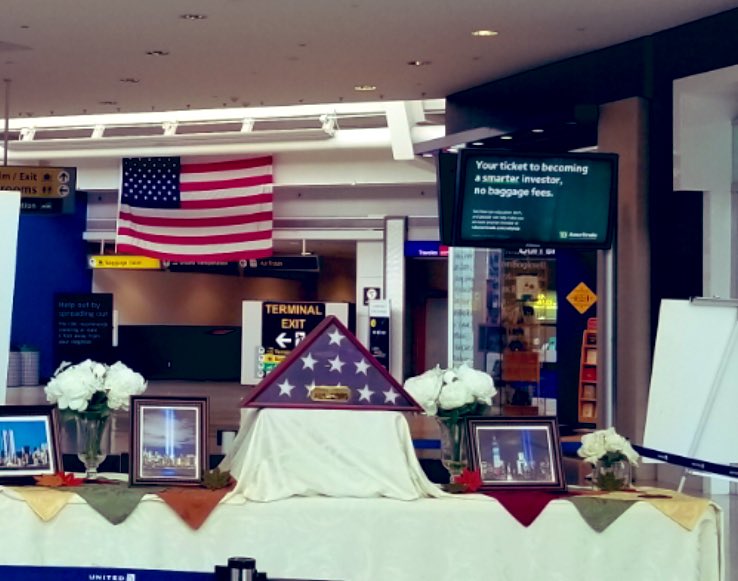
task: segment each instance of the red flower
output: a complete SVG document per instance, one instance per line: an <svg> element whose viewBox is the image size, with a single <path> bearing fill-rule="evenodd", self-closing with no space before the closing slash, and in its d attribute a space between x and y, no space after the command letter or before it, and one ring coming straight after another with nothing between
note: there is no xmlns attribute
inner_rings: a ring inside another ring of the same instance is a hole
<svg viewBox="0 0 738 581"><path fill-rule="evenodd" d="M454 478L454 483L462 485L465 487L467 492L475 492L482 486L482 479L479 470L472 471L468 469L464 469L461 474Z"/></svg>

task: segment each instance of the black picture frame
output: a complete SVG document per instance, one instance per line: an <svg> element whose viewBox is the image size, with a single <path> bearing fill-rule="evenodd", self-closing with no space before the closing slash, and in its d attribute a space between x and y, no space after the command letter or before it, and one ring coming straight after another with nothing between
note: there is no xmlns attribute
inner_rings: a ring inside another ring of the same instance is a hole
<svg viewBox="0 0 738 581"><path fill-rule="evenodd" d="M510 490L545 490L562 492L567 489L563 471L558 425L555 417L542 416L534 417L469 417L466 424L469 444L472 470L479 470L482 482L481 491Z"/></svg>
<svg viewBox="0 0 738 581"><path fill-rule="evenodd" d="M207 436L208 432L208 397L175 397L133 396L131 400L129 481L131 485L197 486L201 484L208 466Z"/></svg>
<svg viewBox="0 0 738 581"><path fill-rule="evenodd" d="M52 475L63 471L58 413L57 407L53 405L1 405L0 410L0 483L8 483L31 481L34 476Z"/></svg>

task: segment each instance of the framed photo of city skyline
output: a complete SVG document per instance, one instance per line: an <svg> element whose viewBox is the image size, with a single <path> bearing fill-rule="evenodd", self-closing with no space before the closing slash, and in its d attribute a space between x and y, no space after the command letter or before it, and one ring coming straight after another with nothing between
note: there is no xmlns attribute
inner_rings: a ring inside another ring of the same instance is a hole
<svg viewBox="0 0 738 581"><path fill-rule="evenodd" d="M129 478L131 485L201 485L207 467L208 401L206 397L171 397L133 396L131 400L131 424L130 469Z"/></svg>
<svg viewBox="0 0 738 581"><path fill-rule="evenodd" d="M467 423L472 469L479 471L482 482L481 491L505 490L535 490L564 491L566 487L563 471L557 421L555 417L520 417L491 416L468 418Z"/></svg>
<svg viewBox="0 0 738 581"><path fill-rule="evenodd" d="M29 479L34 476L52 475L63 470L59 442L59 431L56 406L48 405L29 406L25 405L2 405L0 409L0 482L8 482L20 479Z"/></svg>

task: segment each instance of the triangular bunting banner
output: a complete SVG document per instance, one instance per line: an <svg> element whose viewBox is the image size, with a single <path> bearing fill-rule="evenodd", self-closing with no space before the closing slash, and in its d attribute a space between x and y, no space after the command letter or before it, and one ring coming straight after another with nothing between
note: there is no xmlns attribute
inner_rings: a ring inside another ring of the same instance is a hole
<svg viewBox="0 0 738 581"><path fill-rule="evenodd" d="M528 490L526 491L497 491L484 493L500 502L509 513L524 526L527 527L535 520L551 501L564 498L568 500L574 493L556 493L545 491L538 491Z"/></svg>
<svg viewBox="0 0 738 581"><path fill-rule="evenodd" d="M634 504L639 501L637 499L629 500L616 500L599 497L593 497L581 496L569 499L575 506L586 523L596 532L602 532L616 520Z"/></svg>
<svg viewBox="0 0 738 581"><path fill-rule="evenodd" d="M242 407L276 407L367 410L422 411L420 407L402 387L335 316L330 316L320 323L291 353L283 362L264 378L252 393L243 400Z"/></svg>

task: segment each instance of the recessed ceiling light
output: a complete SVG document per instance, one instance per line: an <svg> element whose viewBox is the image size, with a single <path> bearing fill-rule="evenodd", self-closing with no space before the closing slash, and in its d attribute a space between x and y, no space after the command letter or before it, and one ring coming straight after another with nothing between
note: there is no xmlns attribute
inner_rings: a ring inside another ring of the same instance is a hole
<svg viewBox="0 0 738 581"><path fill-rule="evenodd" d="M430 65L432 61L424 60L412 60L407 62L407 64L411 66L417 66L417 67Z"/></svg>
<svg viewBox="0 0 738 581"><path fill-rule="evenodd" d="M533 134L534 133L543 133L544 131L545 130L540 128L536 128L531 130Z"/></svg>
<svg viewBox="0 0 738 581"><path fill-rule="evenodd" d="M472 145L477 146L483 146L484 144L484 143L480 141L479 141L472 142Z"/></svg>
<svg viewBox="0 0 738 581"><path fill-rule="evenodd" d="M203 14L195 13L186 13L188 14L183 14L179 16L182 19L186 20L197 21L207 19L207 15Z"/></svg>
<svg viewBox="0 0 738 581"><path fill-rule="evenodd" d="M150 56L167 56L169 55L169 51L159 50L148 50L150 51L146 51L146 54Z"/></svg>
<svg viewBox="0 0 738 581"><path fill-rule="evenodd" d="M374 91L378 88L374 85L368 84L364 84L360 85L355 85L354 88L355 91L364 92L369 92Z"/></svg>
<svg viewBox="0 0 738 581"><path fill-rule="evenodd" d="M123 83L128 83L135 84L140 82L140 79L131 77L126 77L128 78L122 78L118 80Z"/></svg>
<svg viewBox="0 0 738 581"><path fill-rule="evenodd" d="M502 140L512 140L513 138L512 136L508 135L504 135L499 138Z"/></svg>
<svg viewBox="0 0 738 581"><path fill-rule="evenodd" d="M496 31L491 30L487 29L479 29L481 30L476 30L471 33L473 36L482 37L488 37L497 36L499 33Z"/></svg>

